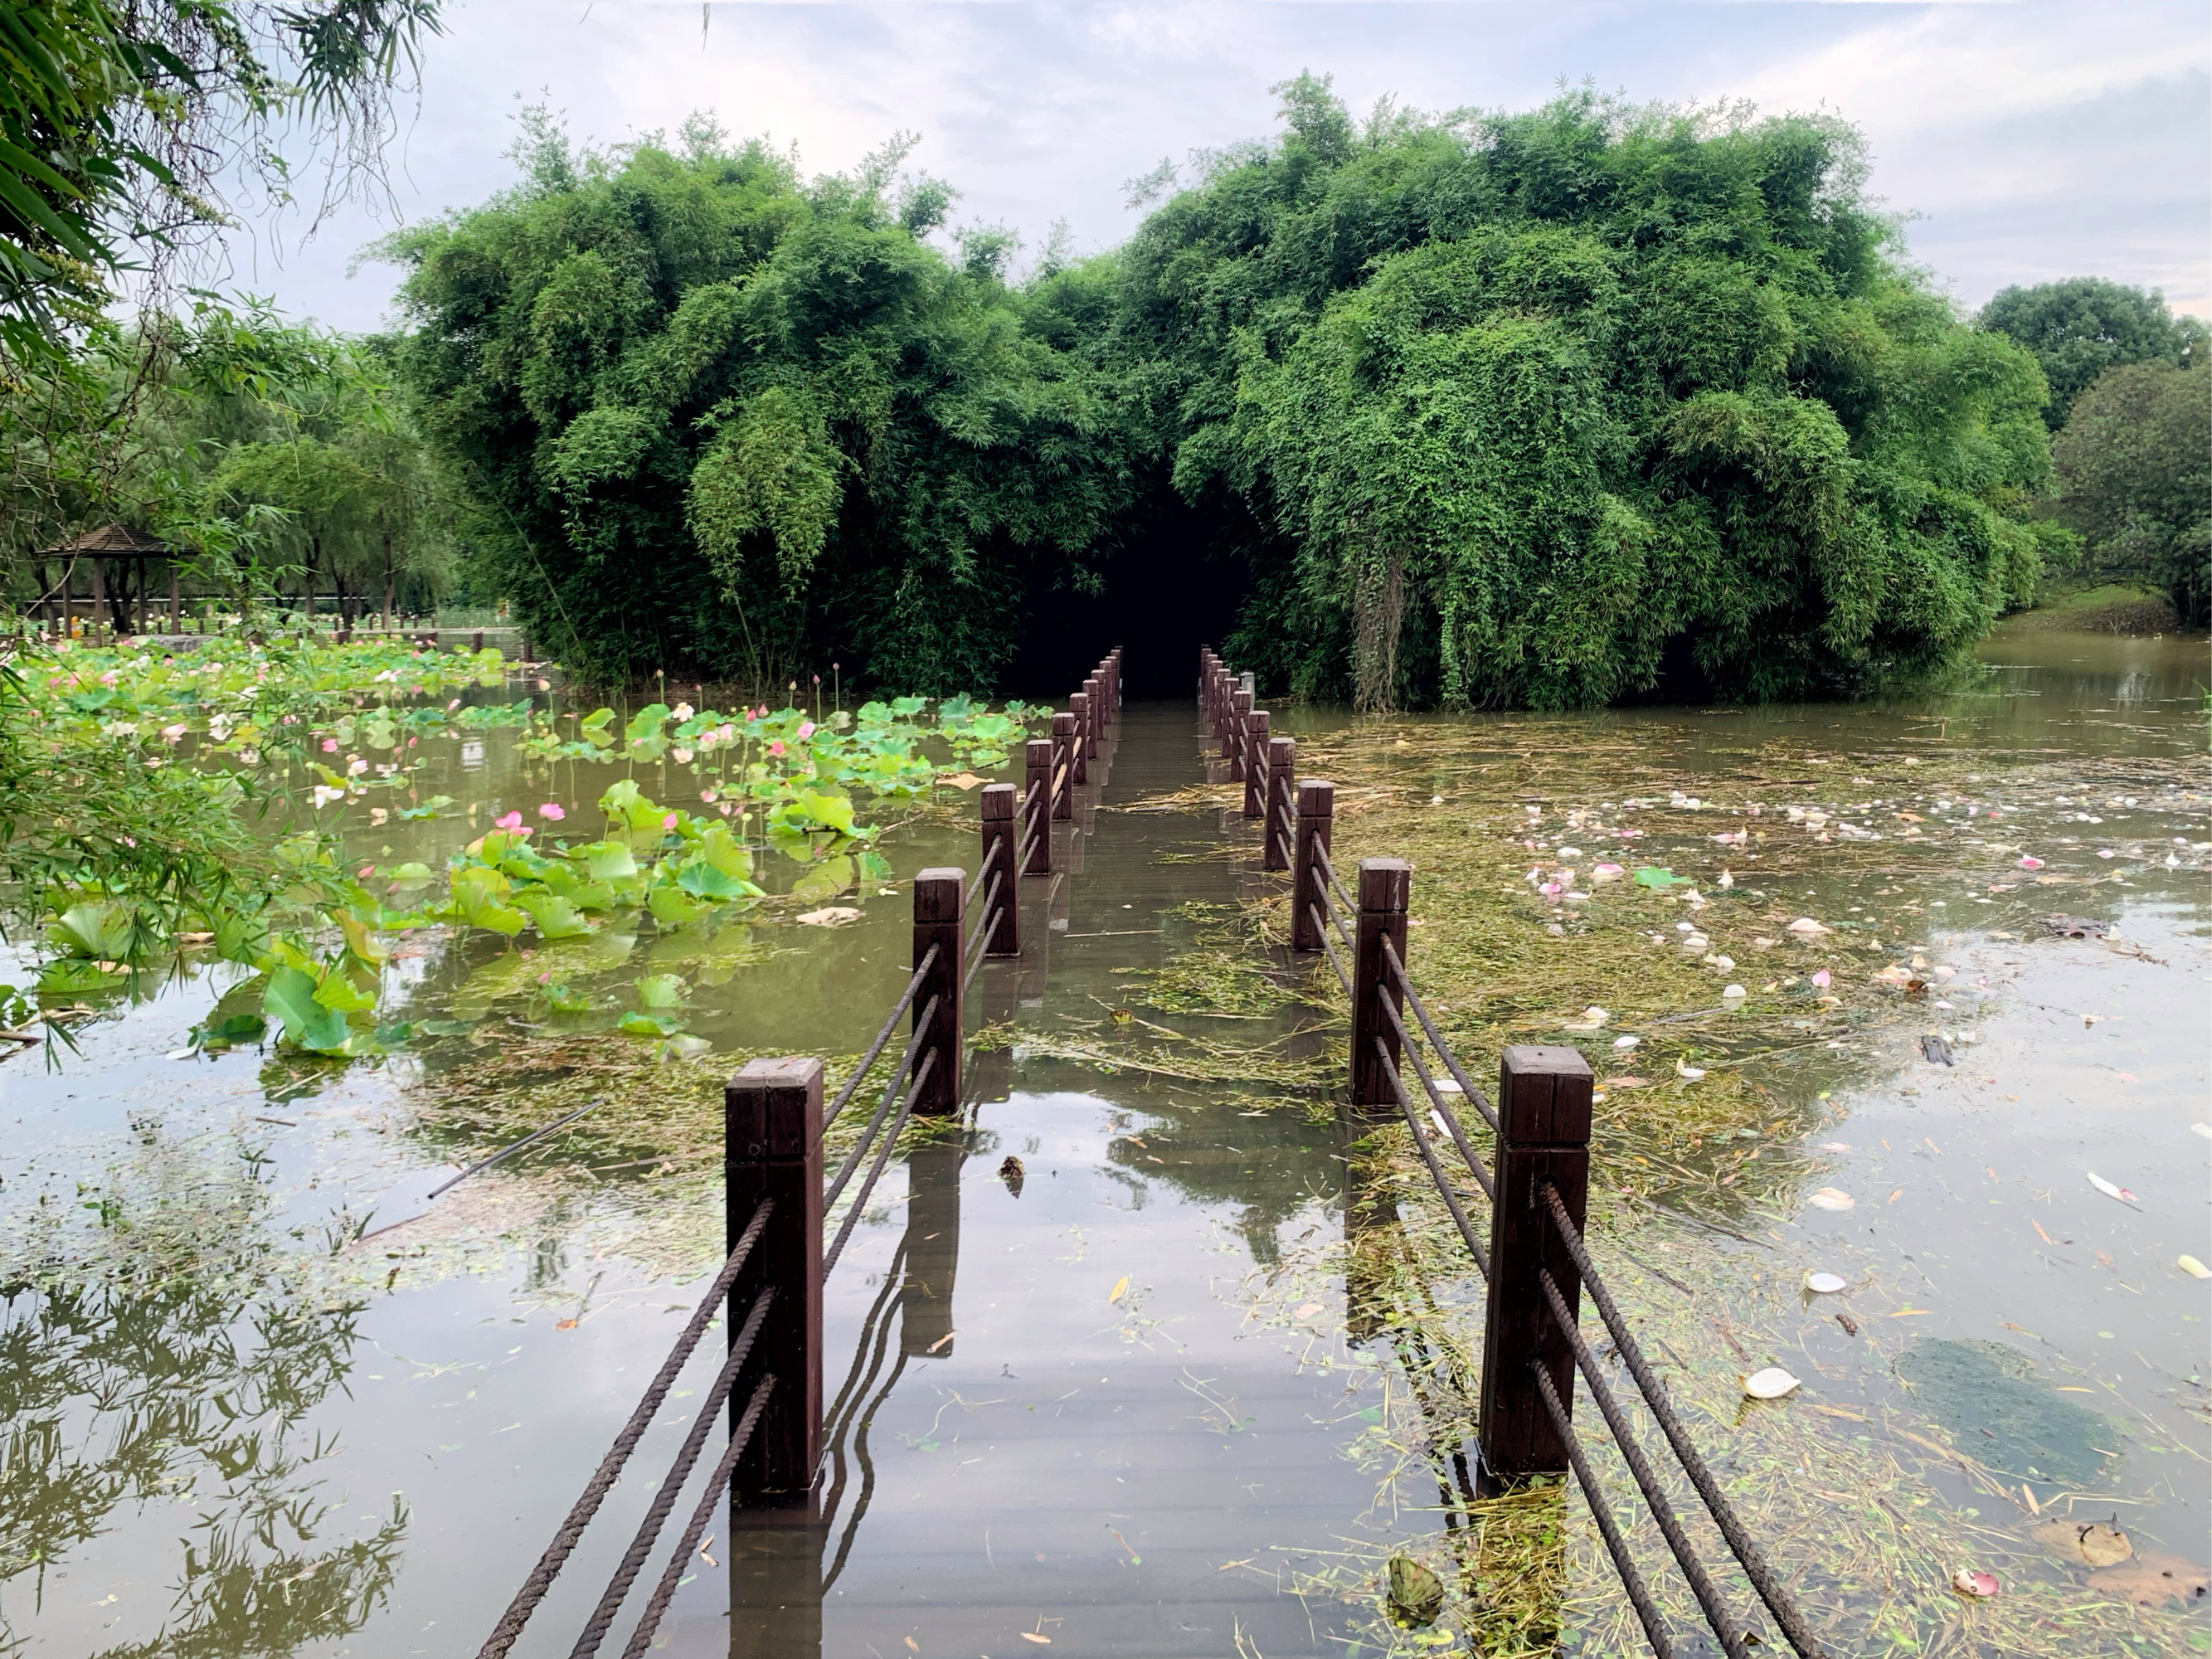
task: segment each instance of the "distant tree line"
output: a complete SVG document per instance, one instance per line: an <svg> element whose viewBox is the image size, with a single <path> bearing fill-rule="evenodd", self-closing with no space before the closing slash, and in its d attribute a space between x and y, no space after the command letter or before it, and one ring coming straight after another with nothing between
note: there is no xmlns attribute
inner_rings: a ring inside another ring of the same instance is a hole
<svg viewBox="0 0 2212 1659"><path fill-rule="evenodd" d="M2014 338L2035 355L2051 390L2044 416L2053 434L2057 518L2082 538L2081 568L2092 575L2142 582L2164 592L2184 625L2200 629L2212 624L2212 332L2201 319L2172 316L2160 295L2094 278L2084 277L2000 292L1980 313L1979 325Z"/></svg>

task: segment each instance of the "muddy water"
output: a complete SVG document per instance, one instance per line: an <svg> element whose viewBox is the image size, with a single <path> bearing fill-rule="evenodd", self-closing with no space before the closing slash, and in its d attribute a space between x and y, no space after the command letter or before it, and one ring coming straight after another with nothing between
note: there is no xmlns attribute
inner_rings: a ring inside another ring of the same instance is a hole
<svg viewBox="0 0 2212 1659"><path fill-rule="evenodd" d="M1388 1403L1376 1350L1343 1331L1340 1287L1322 1283L1291 1318L1255 1316L1255 1290L1281 1258L1370 1212L1346 1187L1345 1127L1260 1084L1193 1086L1050 1055L1133 1004L1131 975L1195 946L1248 878L1212 854L1237 827L1215 815L1112 810L1203 776L1187 709L1133 708L1100 799L1059 848L1061 878L1025 884L1025 960L984 969L973 1024L1010 1025L1017 1040L975 1060L963 1127L916 1146L886 1176L829 1291L830 1515L823 1527L710 1539L662 1630L675 1653L988 1654L1122 1654L1334 1653L1373 1626L1373 1601L1335 1595L1399 1538L1434 1531L1439 1494L1378 1490L1366 1448ZM42 1210L133 1219L108 1260L197 1264L151 1295L10 1299L0 1360L10 1430L0 1496L0 1630L25 1653L472 1653L666 1347L688 1293L596 1243L589 1200L500 1218L501 1248L386 1294L343 1242L365 1218L411 1213L451 1166L407 1116L408 1083L529 1009L512 1001L517 964L475 945L434 949L400 965L413 1018L459 1015L471 1034L380 1067L296 1066L253 1054L166 1060L224 987L195 981L94 1028L64 1072L0 1071L0 1212L19 1241ZM1955 969L1946 1026L1976 1036L1948 1068L1895 1049L1818 1055L1777 1085L1827 1097L1820 1180L1855 1194L1847 1213L1808 1209L1757 1230L1755 1246L1850 1274L1857 1316L1908 1323L1928 1346L1911 1407L1997 1445L1987 1461L2053 1499L2083 1493L2147 1544L2202 1562L2205 1527L2204 1286L2172 1266L2182 1251L2205 1259L2206 993L2204 808L2125 781L2125 767L2203 754L2200 648L2048 635L1992 648L1997 675L1976 692L1903 708L1601 714L1585 723L1676 754L1686 786L1714 788L1784 742L1838 755L1908 743L2083 764L2083 788L2039 785L2017 808L2052 885L1936 874L1883 899L1799 879L1789 903L1838 918L1858 904ZM966 833L919 824L888 846L896 876L860 892L861 921L832 933L778 924L629 941L574 969L613 1013L629 978L668 968L692 984L691 1030L722 1046L851 1052L905 978L905 875L973 858ZM518 1652L564 1653L712 1372L702 1354ZM421 787L502 810L540 798L494 734L441 755ZM1802 1347L1828 1398L1905 1399L1908 1383L1812 1310ZM1227 1022L1136 1010L1187 1037L1260 1044L1316 1018L1292 1007ZM399 822L349 830L363 858L435 861L447 842ZM2034 918L2057 908L2118 925L2126 945L2034 937ZM719 1217L700 1212L702 1261L718 1250ZM1957 1481L1942 1496L1966 1510L1992 1500Z"/></svg>

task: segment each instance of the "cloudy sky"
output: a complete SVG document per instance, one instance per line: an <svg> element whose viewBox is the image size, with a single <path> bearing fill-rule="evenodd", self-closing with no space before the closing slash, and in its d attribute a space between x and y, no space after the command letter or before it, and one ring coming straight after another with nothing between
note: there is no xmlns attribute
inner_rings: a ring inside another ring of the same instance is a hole
<svg viewBox="0 0 2212 1659"><path fill-rule="evenodd" d="M429 46L420 96L404 106L384 200L345 207L305 237L302 216L256 215L233 248L230 281L334 326L371 328L389 314L396 272L356 256L386 229L476 203L510 181L514 113L526 100L550 103L575 137L608 142L676 126L690 110L712 109L727 129L796 144L809 172L845 169L897 128L923 135L911 164L947 178L963 192L955 218L1012 223L1034 244L1062 216L1085 251L1114 245L1133 227L1122 184L1161 161L1273 131L1272 85L1304 69L1329 74L1355 110L1387 94L1421 108L1522 108L1546 98L1563 76L1643 100L1748 100L1769 112L1829 108L1861 125L1870 143L1872 192L1911 219L1911 252L1963 305L1976 306L2002 285L2087 273L2162 289L2178 308L2212 316L2212 13L2203 4L1615 3L1163 3L769 4L727 0L448 0L447 33Z"/></svg>

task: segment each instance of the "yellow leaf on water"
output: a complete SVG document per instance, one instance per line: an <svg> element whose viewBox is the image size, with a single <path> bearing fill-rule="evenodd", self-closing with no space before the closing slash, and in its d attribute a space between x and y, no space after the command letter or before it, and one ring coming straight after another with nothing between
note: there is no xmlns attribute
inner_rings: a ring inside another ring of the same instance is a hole
<svg viewBox="0 0 2212 1659"><path fill-rule="evenodd" d="M1322 1304L1316 1303L1308 1303L1297 1309L1292 1317L1298 1320L1307 1319L1322 1311Z"/></svg>
<svg viewBox="0 0 2212 1659"><path fill-rule="evenodd" d="M1051 1645L1051 1638L1041 1634L1031 1632L1018 1632L1024 1640L1042 1645Z"/></svg>
<svg viewBox="0 0 2212 1659"><path fill-rule="evenodd" d="M562 1319L557 1322L556 1327L556 1330L569 1330L576 1328L578 1322L574 1317Z"/></svg>
<svg viewBox="0 0 2212 1659"><path fill-rule="evenodd" d="M1125 1274L1119 1279L1109 1293L1109 1304L1118 1303L1127 1291L1130 1283L1129 1276Z"/></svg>
<svg viewBox="0 0 2212 1659"><path fill-rule="evenodd" d="M2212 1269L2208 1269L2204 1264L2192 1255L2183 1255L2177 1258L2177 1264L2182 1270L2194 1277L2201 1279L2212 1278Z"/></svg>

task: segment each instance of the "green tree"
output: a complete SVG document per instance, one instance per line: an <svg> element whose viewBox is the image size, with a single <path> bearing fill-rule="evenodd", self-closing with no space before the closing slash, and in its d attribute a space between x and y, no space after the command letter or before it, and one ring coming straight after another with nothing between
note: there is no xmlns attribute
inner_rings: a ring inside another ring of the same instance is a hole
<svg viewBox="0 0 2212 1659"><path fill-rule="evenodd" d="M2046 529L2029 521L2029 497L2048 475L2041 374L2026 351L1963 325L1892 256L1890 227L1859 202L1859 140L1840 122L1633 108L1578 93L1523 115L1425 117L1385 104L1356 121L1319 78L1279 87L1285 130L1275 142L1197 158L1197 179L1157 210L1112 261L1113 314L1090 351L1204 539L1245 558L1251 591L1231 650L1273 687L1373 707L1593 703L1651 692L1770 697L1844 694L1943 667L2034 586ZM1098 278L1079 268L1040 284L1036 311L1089 307Z"/></svg>
<svg viewBox="0 0 2212 1659"><path fill-rule="evenodd" d="M2053 442L2062 518L2083 534L2092 564L2108 574L2145 580L2165 590L2183 624L2201 629L2212 623L2212 369L2199 355L2186 369L2160 361L2123 365L2106 371L2075 401L2067 424Z"/></svg>
<svg viewBox="0 0 2212 1659"><path fill-rule="evenodd" d="M539 112L526 120L520 186L483 208L392 239L386 252L410 267L402 297L414 325L398 349L428 434L488 508L483 556L532 630L577 669L616 678L668 668L773 684L831 662L908 691L985 688L1010 652L1030 589L1085 580L1080 554L1107 533L1119 497L1117 429L1081 364L1025 325L1024 298L1003 280L1012 239L994 227L967 232L957 264L921 238L944 218L951 191L898 170L913 142L903 135L851 175L802 180L791 157L692 120L675 147L656 137L614 151L575 150Z"/></svg>
<svg viewBox="0 0 2212 1659"><path fill-rule="evenodd" d="M2179 366L2203 358L2208 339L2207 325L2193 316L2173 317L2160 293L2084 276L2029 287L2011 286L1996 294L1979 313L1978 326L2008 337L2034 353L2050 386L2051 398L2044 411L2046 426L2054 433L2066 426L2075 399L2110 368L2126 363L2157 362Z"/></svg>
<svg viewBox="0 0 2212 1659"><path fill-rule="evenodd" d="M278 155L276 138L303 139L326 157L325 186L339 194L376 165L389 121L388 92L413 66L420 40L439 27L435 0L0 0L0 344L18 359L42 358L98 318L110 300L110 278L126 267L157 279L173 252L226 222L222 186L229 170L241 167L289 196L295 173Z"/></svg>

